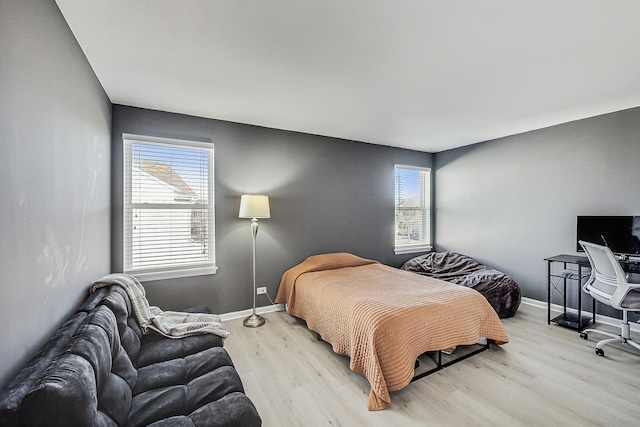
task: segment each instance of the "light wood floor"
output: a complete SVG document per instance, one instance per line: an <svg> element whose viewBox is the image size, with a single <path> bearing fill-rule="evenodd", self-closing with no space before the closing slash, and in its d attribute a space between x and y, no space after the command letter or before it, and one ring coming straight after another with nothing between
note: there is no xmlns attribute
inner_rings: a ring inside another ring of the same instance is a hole
<svg viewBox="0 0 640 427"><path fill-rule="evenodd" d="M225 322L231 333L225 344L245 385L245 390L256 406L266 427L279 426L589 426L640 426L640 352L624 345L605 347L605 357L597 357L593 348L599 336L593 333L587 341L580 339L577 332L554 325L547 325L545 309L523 304L515 318L502 320L511 342L501 347L495 347L409 385L402 390L391 393L392 404L386 410L373 412L367 411L367 400L370 388L365 378L349 370L348 358L334 354L329 344L316 340L315 334L307 329L304 322L282 312L266 314L267 323L259 329L243 328L241 319Z"/></svg>

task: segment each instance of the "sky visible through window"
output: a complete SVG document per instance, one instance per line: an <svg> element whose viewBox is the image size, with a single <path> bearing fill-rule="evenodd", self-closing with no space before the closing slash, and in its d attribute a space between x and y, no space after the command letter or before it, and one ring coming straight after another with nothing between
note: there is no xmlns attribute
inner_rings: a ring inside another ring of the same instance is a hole
<svg viewBox="0 0 640 427"><path fill-rule="evenodd" d="M396 181L402 182L403 188L403 195L407 198L419 198L421 193L420 188L420 175L421 171L417 169L396 168Z"/></svg>

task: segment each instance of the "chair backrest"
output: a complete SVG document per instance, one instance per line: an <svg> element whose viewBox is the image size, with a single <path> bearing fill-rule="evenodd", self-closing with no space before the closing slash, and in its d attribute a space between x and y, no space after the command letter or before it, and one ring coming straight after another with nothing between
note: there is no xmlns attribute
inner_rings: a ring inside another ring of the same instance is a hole
<svg viewBox="0 0 640 427"><path fill-rule="evenodd" d="M627 294L630 288L626 278L626 275L612 251L607 247L583 241L578 241L584 249L590 262L592 271L589 279L583 287L584 291L588 293L597 300L618 309L622 309L620 304Z"/></svg>

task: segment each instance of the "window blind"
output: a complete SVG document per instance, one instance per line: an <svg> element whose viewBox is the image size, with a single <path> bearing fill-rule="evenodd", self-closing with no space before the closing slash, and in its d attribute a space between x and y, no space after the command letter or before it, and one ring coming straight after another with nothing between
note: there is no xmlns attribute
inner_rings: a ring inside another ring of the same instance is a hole
<svg viewBox="0 0 640 427"><path fill-rule="evenodd" d="M215 273L213 189L213 144L160 138L153 138L125 134L123 138L124 146L124 272L149 280L163 278Z"/></svg>
<svg viewBox="0 0 640 427"><path fill-rule="evenodd" d="M430 169L417 167L396 165L394 174L395 178L395 253L404 253L431 250L431 186Z"/></svg>

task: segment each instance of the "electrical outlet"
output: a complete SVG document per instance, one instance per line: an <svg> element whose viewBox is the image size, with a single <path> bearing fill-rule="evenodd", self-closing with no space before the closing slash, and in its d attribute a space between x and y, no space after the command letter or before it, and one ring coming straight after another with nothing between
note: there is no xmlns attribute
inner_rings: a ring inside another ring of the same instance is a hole
<svg viewBox="0 0 640 427"><path fill-rule="evenodd" d="M257 295L259 295L266 294L267 292L267 288L265 287L258 287L257 290Z"/></svg>

